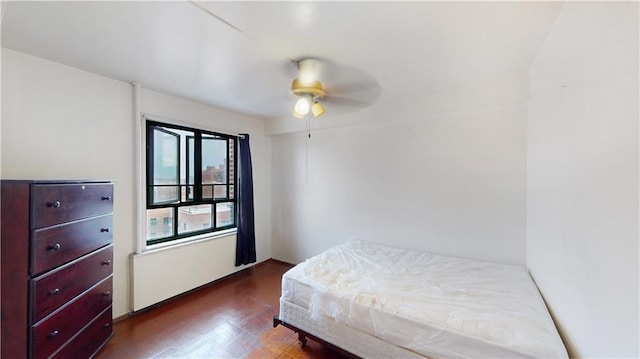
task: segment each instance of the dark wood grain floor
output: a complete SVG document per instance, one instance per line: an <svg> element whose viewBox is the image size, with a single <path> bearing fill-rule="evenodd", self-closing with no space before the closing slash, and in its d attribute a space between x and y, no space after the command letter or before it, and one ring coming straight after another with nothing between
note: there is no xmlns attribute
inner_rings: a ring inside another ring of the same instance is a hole
<svg viewBox="0 0 640 359"><path fill-rule="evenodd" d="M273 316L278 313L282 274L292 266L271 260L265 263L173 300L158 307L118 322L114 324L114 336L111 340L96 357L97 359L126 358L343 358L319 344L309 339L306 348L301 348L296 334L290 330L281 326L273 329L272 322Z"/></svg>

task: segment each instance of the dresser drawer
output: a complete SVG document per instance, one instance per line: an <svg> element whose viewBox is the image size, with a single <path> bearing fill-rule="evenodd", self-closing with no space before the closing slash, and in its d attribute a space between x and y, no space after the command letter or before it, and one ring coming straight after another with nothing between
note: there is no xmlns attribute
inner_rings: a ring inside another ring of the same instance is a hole
<svg viewBox="0 0 640 359"><path fill-rule="evenodd" d="M51 358L61 359L76 358L89 358L94 356L105 344L112 335L112 307L110 306L85 328L73 339L59 351L54 354Z"/></svg>
<svg viewBox="0 0 640 359"><path fill-rule="evenodd" d="M92 286L96 283L112 274L113 244L108 246L76 260L48 273L31 280L32 290L32 323L37 322L64 304Z"/></svg>
<svg viewBox="0 0 640 359"><path fill-rule="evenodd" d="M105 309L111 305L112 281L111 276L84 293L44 320L38 323L32 327L33 358L45 358L54 352L71 338L81 329L95 318Z"/></svg>
<svg viewBox="0 0 640 359"><path fill-rule="evenodd" d="M112 214L68 223L36 230L32 232L31 239L31 274L35 275L63 264L106 245L112 243Z"/></svg>
<svg viewBox="0 0 640 359"><path fill-rule="evenodd" d="M110 213L113 211L113 185L104 183L85 183L83 184L36 184L32 186L31 209L32 213L31 224L32 229L45 227L79 219Z"/></svg>

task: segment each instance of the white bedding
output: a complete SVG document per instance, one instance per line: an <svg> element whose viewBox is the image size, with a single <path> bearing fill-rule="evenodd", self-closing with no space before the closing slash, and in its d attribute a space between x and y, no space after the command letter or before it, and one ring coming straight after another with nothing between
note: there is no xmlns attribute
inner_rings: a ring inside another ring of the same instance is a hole
<svg viewBox="0 0 640 359"><path fill-rule="evenodd" d="M364 241L353 241L333 248L294 267L283 276L281 299L307 309L312 319L327 318L395 345L428 357L533 357L550 358L567 357L566 351L542 299L526 269L522 267L476 261L388 247Z"/></svg>

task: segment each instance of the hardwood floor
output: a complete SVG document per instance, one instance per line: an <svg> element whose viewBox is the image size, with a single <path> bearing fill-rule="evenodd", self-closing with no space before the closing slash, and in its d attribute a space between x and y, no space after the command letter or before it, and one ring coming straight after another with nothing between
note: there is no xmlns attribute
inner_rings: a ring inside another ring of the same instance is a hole
<svg viewBox="0 0 640 359"><path fill-rule="evenodd" d="M272 317L278 313L282 274L292 266L275 261L268 261L253 268L164 304L158 307L123 320L114 324L114 336L111 340L96 357L97 359L124 358L329 358L343 359L340 355L309 339L305 348L301 348L295 332L281 326L272 328Z"/></svg>

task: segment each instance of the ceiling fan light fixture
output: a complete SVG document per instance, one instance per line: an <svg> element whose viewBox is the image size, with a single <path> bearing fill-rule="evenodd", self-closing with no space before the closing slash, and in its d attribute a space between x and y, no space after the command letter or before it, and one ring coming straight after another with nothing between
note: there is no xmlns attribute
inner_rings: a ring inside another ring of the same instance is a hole
<svg viewBox="0 0 640 359"><path fill-rule="evenodd" d="M293 115L298 118L303 118L307 113L308 115L311 105L310 101L311 102L309 97L305 96L301 96L297 101L294 107Z"/></svg>
<svg viewBox="0 0 640 359"><path fill-rule="evenodd" d="M311 109L314 118L317 118L323 115L326 111L323 105L317 101L314 100Z"/></svg>
<svg viewBox="0 0 640 359"><path fill-rule="evenodd" d="M295 118L300 119L304 119L304 115L302 115L298 114L295 110L291 112L293 113L292 114Z"/></svg>
<svg viewBox="0 0 640 359"><path fill-rule="evenodd" d="M311 111L315 118L323 115L326 111L323 105L317 101L325 96L325 92L322 83L317 80L316 61L312 59L304 59L297 62L298 68L298 77L291 82L291 92L299 98L294 107L293 116L297 118L302 119Z"/></svg>

